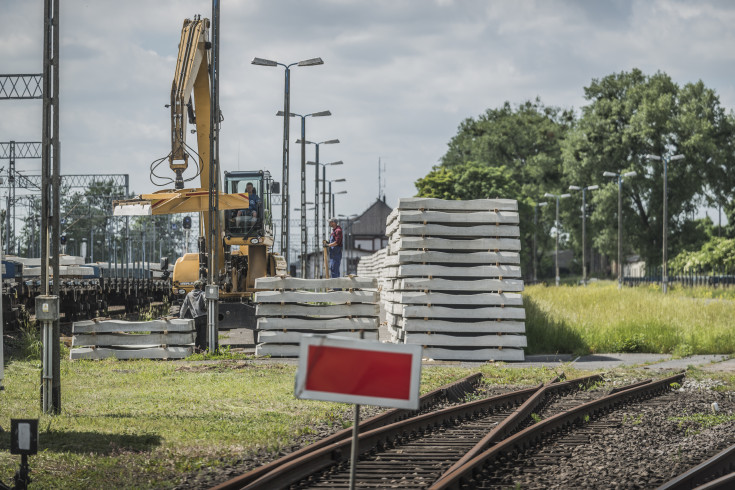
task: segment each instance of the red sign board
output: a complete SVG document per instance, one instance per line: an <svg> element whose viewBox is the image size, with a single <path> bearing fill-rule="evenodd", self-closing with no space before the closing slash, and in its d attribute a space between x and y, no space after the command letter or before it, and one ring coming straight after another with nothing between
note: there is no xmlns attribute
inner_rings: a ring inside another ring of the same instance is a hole
<svg viewBox="0 0 735 490"><path fill-rule="evenodd" d="M333 401L398 408L418 409L422 349L421 345L399 344L387 344L373 341L349 339L331 336L303 335L300 347L299 368L296 379L296 398Z"/></svg>

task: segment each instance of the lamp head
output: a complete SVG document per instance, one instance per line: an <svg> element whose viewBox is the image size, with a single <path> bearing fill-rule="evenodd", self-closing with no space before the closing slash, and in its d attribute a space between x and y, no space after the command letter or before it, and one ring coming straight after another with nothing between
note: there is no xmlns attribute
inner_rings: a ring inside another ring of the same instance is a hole
<svg viewBox="0 0 735 490"><path fill-rule="evenodd" d="M574 185L570 185L568 189L571 190L581 190L582 188L578 186Z"/></svg>
<svg viewBox="0 0 735 490"><path fill-rule="evenodd" d="M618 177L618 174L616 173L605 171L604 173L603 171L603 176L608 177Z"/></svg>
<svg viewBox="0 0 735 490"><path fill-rule="evenodd" d="M646 158L650 160L661 160L661 157L657 155L649 154L645 155L644 158Z"/></svg>
<svg viewBox="0 0 735 490"><path fill-rule="evenodd" d="M323 60L319 57L315 58L305 60L298 62L298 66L311 66L320 65L324 64Z"/></svg>
<svg viewBox="0 0 735 490"><path fill-rule="evenodd" d="M254 65L267 66L273 67L277 66L277 62L271 60L255 57L250 63Z"/></svg>
<svg viewBox="0 0 735 490"><path fill-rule="evenodd" d="M310 114L313 117L319 117L330 116L332 115L330 111L328 109L327 111L323 111Z"/></svg>
<svg viewBox="0 0 735 490"><path fill-rule="evenodd" d="M629 172L627 172L622 174L622 177L632 177L637 175L637 172L633 171Z"/></svg>
<svg viewBox="0 0 735 490"><path fill-rule="evenodd" d="M588 185L587 190L595 190L599 189L599 186L597 185L591 185L593 186L589 186Z"/></svg>

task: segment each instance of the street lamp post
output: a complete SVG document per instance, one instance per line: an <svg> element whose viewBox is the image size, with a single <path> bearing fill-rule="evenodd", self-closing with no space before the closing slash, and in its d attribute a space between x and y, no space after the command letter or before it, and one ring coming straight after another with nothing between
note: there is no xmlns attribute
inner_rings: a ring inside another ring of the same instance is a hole
<svg viewBox="0 0 735 490"><path fill-rule="evenodd" d="M327 110L319 112L304 114L290 113L291 117L301 117L301 163L300 167L301 193L301 274L302 278L306 278L306 264L307 242L306 213L306 160L305 147L306 143L305 134L305 122L307 117L318 117L331 116L331 112ZM277 115L282 115L284 111L279 111Z"/></svg>
<svg viewBox="0 0 735 490"><path fill-rule="evenodd" d="M618 272L618 289L622 288L623 267L622 260L622 186L623 178L636 176L638 174L634 171L621 173L608 172L603 172L603 176L617 178L618 186L618 248L617 252Z"/></svg>
<svg viewBox="0 0 735 490"><path fill-rule="evenodd" d="M662 256L662 291L665 295L667 291L668 276L667 271L667 223L668 219L667 200L667 168L669 162L683 159L685 155L681 154L670 156L662 155L664 156L652 155L650 154L645 157L650 160L663 160L664 164L664 168L663 201L663 223Z"/></svg>
<svg viewBox="0 0 735 490"><path fill-rule="evenodd" d="M307 161L307 165L315 165L315 204L316 208L315 213L315 230L314 234L315 250L319 248L319 237L321 233L320 227L319 200L319 166L334 165L342 164L342 161L325 164L321 164L319 160L320 153L319 152L320 145L325 144L335 144L340 143L338 139L329 140L320 142L305 141L306 144L311 144L315 145L315 162ZM301 140L297 140L297 143L301 143ZM325 214L324 219L328 219Z"/></svg>
<svg viewBox="0 0 735 490"><path fill-rule="evenodd" d="M586 249L586 191L599 189L598 185L582 187L570 185L568 190L582 190L583 203L582 208L582 246L583 276L582 281L583 285L587 286L587 272Z"/></svg>
<svg viewBox="0 0 735 490"><path fill-rule="evenodd" d="M289 135L290 121L287 115L290 114L290 68L295 65L300 66L311 66L320 65L324 63L321 58L314 58L289 64L285 64L270 60L256 57L250 62L255 65L272 67L279 66L285 67L284 100L284 108L282 112L284 119L283 142L282 195L281 222L281 253L289 264L289 234L290 230L289 221L289 160L290 156L289 149Z"/></svg>
<svg viewBox="0 0 735 490"><path fill-rule="evenodd" d="M343 194L347 194L347 192L346 190L342 190L334 193L332 195L331 201L332 207L331 211L333 216L337 215L336 214L335 209L335 202L334 196L336 195Z"/></svg>
<svg viewBox="0 0 735 490"><path fill-rule="evenodd" d="M538 202L534 207L534 224L533 247L533 262L532 260L533 268L533 282L535 283L538 281L537 276L537 238L538 216L538 209L541 207L547 206L549 202Z"/></svg>
<svg viewBox="0 0 735 490"><path fill-rule="evenodd" d="M555 250L555 285L559 287L560 281L560 277L558 256L559 236L560 232L559 225L559 200L565 198L572 196L569 194L560 194L560 195L549 193L545 193L543 197L551 197L556 199L556 212L555 227L556 231Z"/></svg>

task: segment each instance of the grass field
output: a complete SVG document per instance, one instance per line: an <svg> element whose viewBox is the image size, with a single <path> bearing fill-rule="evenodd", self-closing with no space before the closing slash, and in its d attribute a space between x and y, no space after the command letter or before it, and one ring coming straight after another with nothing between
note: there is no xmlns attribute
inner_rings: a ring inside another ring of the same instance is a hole
<svg viewBox="0 0 735 490"><path fill-rule="evenodd" d="M625 288L618 290L614 282L601 282L584 287L576 286L548 287L537 285L527 287L523 295L527 316L526 329L529 343L526 353L566 353L635 352L668 353L683 356L695 354L735 353L735 289L673 288L664 296L657 286Z"/></svg>
<svg viewBox="0 0 735 490"><path fill-rule="evenodd" d="M39 454L30 458L35 488L93 489L100 488L169 488L182 481L183 477L201 468L227 464L287 448L327 428L335 430L351 425L351 406L344 404L296 400L293 395L295 367L285 364L229 360L213 362L97 361L62 361L62 414L53 417L40 414L38 382L41 364L37 361L18 360L8 363L5 381L6 390L0 393L0 426L7 431L0 434L0 481L9 483L20 459L9 454L9 418L40 418ZM535 383L553 378L555 372L545 369L516 369L487 366L483 370L489 383ZM456 367L432 367L423 369L422 392L427 391L467 375L470 371Z"/></svg>

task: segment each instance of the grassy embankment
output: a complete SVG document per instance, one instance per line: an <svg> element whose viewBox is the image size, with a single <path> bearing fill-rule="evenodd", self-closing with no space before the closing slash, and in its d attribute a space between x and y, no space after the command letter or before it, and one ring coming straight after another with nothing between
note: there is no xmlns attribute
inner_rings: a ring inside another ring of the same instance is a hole
<svg viewBox="0 0 735 490"><path fill-rule="evenodd" d="M584 287L576 286L545 287L538 285L526 287L524 301L527 317L526 328L529 344L526 352L530 354L563 352L580 354L611 352L635 352L668 353L683 356L695 354L726 354L735 352L735 289L673 288L664 296L658 286L626 288L618 291L615 283L603 282Z"/></svg>
<svg viewBox="0 0 735 490"><path fill-rule="evenodd" d="M62 414L52 417L39 412L39 361L14 360L7 366L4 392L0 392L0 426L7 431L0 434L0 481L9 483L20 459L9 454L9 418L40 418L40 453L30 458L35 488L91 489L96 488L169 488L182 481L185 476L203 468L233 463L287 447L311 435L315 440L317 429L330 427L335 431L351 424L351 405L298 400L293 397L295 366L283 364L228 360L215 363L135 361L62 361ZM513 369L500 366L486 366L482 368L489 383L514 383L533 384L553 378L554 372L547 369ZM471 371L455 367L432 367L423 369L422 393L467 375Z"/></svg>

